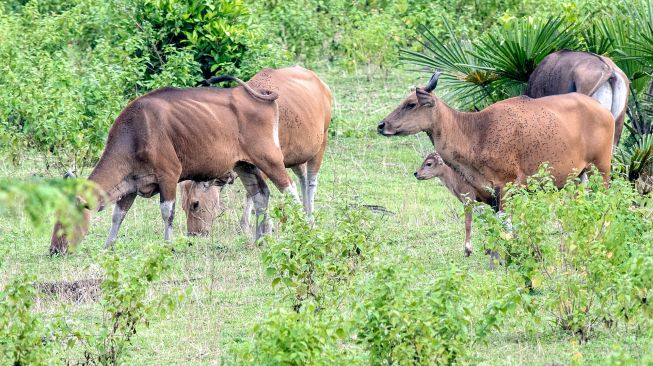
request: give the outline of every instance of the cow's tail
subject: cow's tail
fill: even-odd
[[[241,86],[251,95],[256,98],[264,101],[271,102],[275,101],[280,96],[276,92],[268,90],[261,89],[255,90],[238,78],[233,76],[227,75],[222,75],[220,76],[215,76],[201,82],[201,85],[210,85],[219,83],[227,81],[232,81],[237,83]]]

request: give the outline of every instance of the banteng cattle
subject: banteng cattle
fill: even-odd
[[[413,92],[377,126],[378,132],[386,136],[398,136],[426,132],[438,150],[444,162],[463,178],[466,183],[475,191],[481,201],[490,201],[494,192],[502,192],[507,182],[523,183],[528,176],[534,174],[542,163],[548,162],[556,185],[561,188],[569,176],[579,176],[593,164],[602,175],[606,185],[609,181],[614,129],[614,120],[611,113],[590,97],[577,93],[534,99],[524,96],[509,99],[492,105],[479,112],[460,112],[453,109],[432,93],[436,86],[439,74],[435,74],[424,88],[418,88]]]
[[[620,68],[616,66],[610,58],[593,54],[594,53],[563,50],[546,56],[540,63],[529,78],[526,95],[533,98],[576,92],[590,96],[611,112],[615,120],[615,130],[613,142],[613,147],[617,146],[623,129],[625,115],[628,103],[629,87],[630,81]]]
[[[100,208],[107,202],[115,203],[112,218],[112,226],[105,245],[110,246],[116,238],[120,225],[136,196],[149,197],[159,193],[165,240],[171,239],[177,183],[182,180],[206,181],[227,176],[232,169],[237,172],[256,208],[257,215],[266,217],[269,191],[260,174],[264,172],[280,190],[297,196],[294,186],[284,167],[283,156],[279,147],[277,93],[264,90],[255,90],[234,77],[223,77],[220,79],[237,81],[241,86],[228,89],[202,88],[177,89],[167,88],[157,90],[134,100],[120,113],[110,130],[106,146],[99,161],[88,178],[99,187],[98,197],[106,197]],[[66,252],[69,242],[79,242],[85,234],[88,224],[89,211],[85,213],[87,220],[75,228],[71,239],[64,234],[60,223],[56,224],[52,235],[50,251],[56,253]],[[269,231],[266,219],[262,218],[257,221],[257,238]]]
[[[246,83],[252,87],[271,90],[280,95],[277,101],[279,108],[279,142],[284,158],[284,167],[291,168],[299,179],[305,211],[310,216],[314,208],[314,201],[318,180],[318,175],[327,143],[327,131],[330,123],[332,96],[328,87],[315,73],[298,66],[279,69],[266,69],[258,73]],[[249,218],[253,204],[251,197],[247,197],[241,223],[242,230],[250,230]],[[189,226],[188,231],[192,233],[190,226],[198,228],[203,226],[191,217],[188,222]],[[209,79],[207,83],[213,83],[214,79]]]

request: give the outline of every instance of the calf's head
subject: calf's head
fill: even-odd
[[[441,176],[443,175],[446,168],[446,166],[440,155],[436,151],[427,156],[421,166],[414,174],[417,179],[421,180],[425,180]]]
[[[429,129],[433,115],[433,108],[437,106],[436,99],[432,93],[436,87],[440,73],[436,72],[431,78],[427,85],[422,88],[418,87],[409,95],[404,100],[400,105],[380,122],[377,127],[377,132],[385,136],[402,135],[415,134]]]
[[[213,181],[203,182],[198,182],[187,180],[180,183],[182,207],[186,214],[187,218],[187,231],[189,235],[196,235],[207,236],[211,231],[214,219],[220,214],[220,187],[216,185]]]

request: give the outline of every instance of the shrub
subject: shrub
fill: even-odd
[[[374,237],[375,225],[369,213],[361,209],[339,209],[333,227],[323,222],[318,218],[314,227],[307,221],[301,208],[296,202],[286,201],[272,210],[272,216],[280,225],[278,237],[268,236],[262,255],[263,264],[267,267],[266,272],[272,279],[272,286],[275,287],[281,284],[293,298],[294,308],[299,309],[305,301],[309,300],[323,306],[329,301],[335,302],[346,288],[352,277],[359,268],[361,262],[372,255],[378,247],[378,240]]]
[[[527,285],[542,296],[532,296],[538,313],[553,314],[551,321],[565,331],[579,335],[581,343],[587,340],[593,327],[601,320],[611,324],[618,322],[633,322],[637,315],[649,312],[652,283],[653,265],[651,248],[647,243],[651,241],[650,205],[636,193],[628,182],[614,178],[609,189],[604,186],[602,177],[595,170],[587,185],[571,180],[559,191],[544,167],[537,176],[529,178],[525,187],[510,187],[504,202],[505,213],[511,218],[513,231],[509,232],[495,215],[486,212],[481,219],[482,235],[487,238],[489,248],[499,252],[504,259],[508,268],[522,275]]]
[[[100,263],[106,274],[100,286],[102,293],[100,302],[103,312],[103,318],[97,330],[83,330],[75,333],[84,350],[83,355],[84,363],[92,365],[114,365],[123,364],[128,350],[140,327],[147,326],[155,315],[165,315],[174,310],[184,295],[170,292],[155,298],[149,298],[148,294],[152,286],[171,266],[171,253],[170,248],[159,244],[154,244],[145,248],[145,252],[126,260],[116,253],[106,253]]]
[[[234,350],[234,357],[225,364],[286,365],[311,365],[315,366],[342,365],[352,365],[353,359],[339,347],[339,342],[348,334],[336,319],[328,319],[321,313],[316,313],[313,306],[307,306],[299,312],[278,309],[267,315],[264,320],[254,326],[252,339]]]
[[[54,345],[49,337],[51,333],[46,322],[38,315],[34,313],[33,307],[36,290],[30,283],[34,280],[28,277],[15,279],[5,286],[4,290],[0,292],[0,360],[2,364],[19,365],[42,365],[49,364],[54,353]]]
[[[416,268],[405,268],[401,266],[382,266],[370,280],[360,286],[362,290],[357,302],[354,318],[357,323],[357,341],[363,344],[369,352],[369,363],[375,365],[440,365],[460,362],[468,356],[469,345],[473,342],[471,299],[467,295],[462,286],[466,278],[462,272],[453,268],[445,269],[432,283],[421,285],[415,281]]]
[[[54,166],[62,170],[72,168],[80,172],[82,167],[97,157],[105,141],[108,127],[127,100],[126,95],[140,71],[137,60],[129,58],[131,44],[122,38],[125,22],[114,8],[115,2],[89,0],[78,2],[59,13],[42,13],[37,2],[29,2],[20,13],[0,16],[0,28],[3,32],[3,40],[0,44],[0,84],[5,86],[0,91],[0,141],[4,152],[10,154],[16,164],[25,151],[35,151],[45,158],[46,167]]]
[[[211,1],[195,0],[186,1],[174,0],[140,0],[135,16],[136,20],[149,35],[153,52],[149,54],[150,74],[154,75],[159,73],[175,50],[185,50],[191,53],[200,67],[202,76],[207,79],[215,73],[236,74],[245,80],[264,66],[272,66],[283,59],[272,60],[277,57],[282,57],[281,53],[274,53],[274,48],[267,46],[262,30],[258,27],[247,3],[241,0],[215,0]]]

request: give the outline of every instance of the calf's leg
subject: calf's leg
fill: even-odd
[[[464,253],[465,257],[469,257],[472,252],[471,234],[472,228],[472,207],[465,205],[465,232]]]

